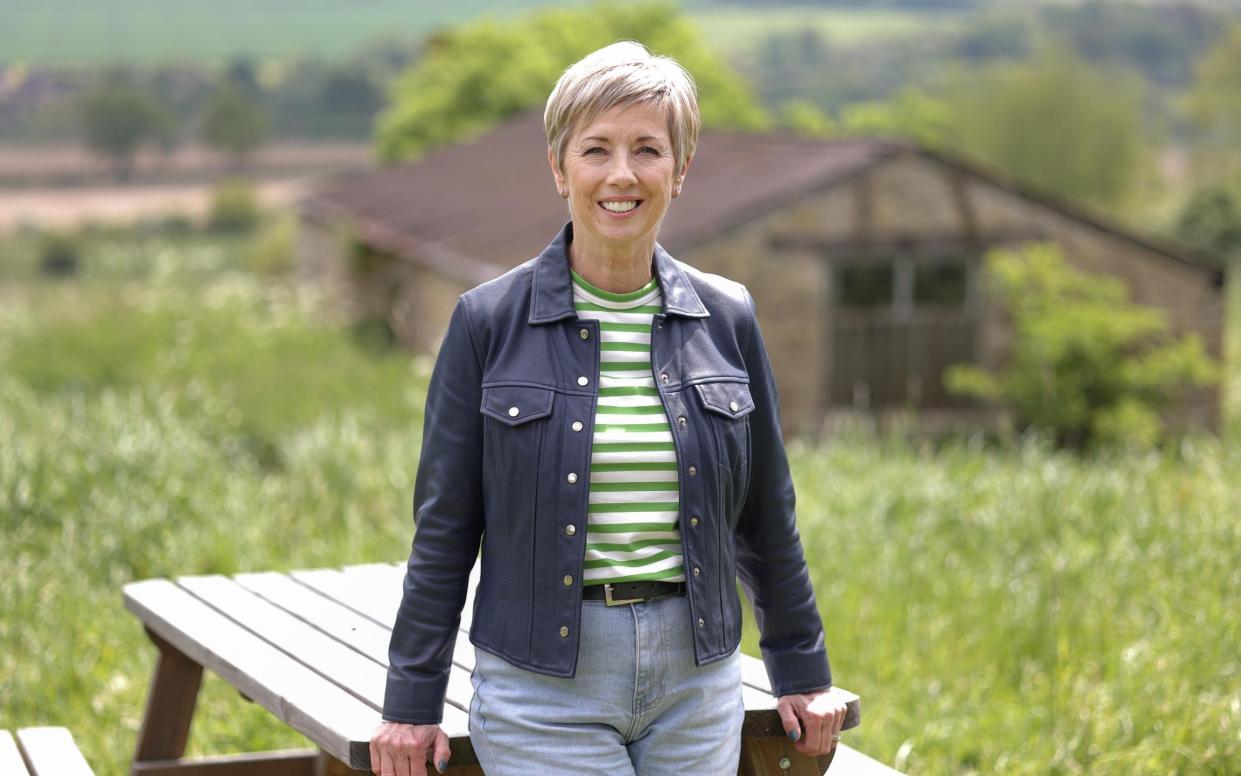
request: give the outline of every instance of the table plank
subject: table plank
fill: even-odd
[[[239,691],[312,740],[331,755],[355,767],[364,767],[370,756],[366,743],[381,719],[378,712],[202,602],[168,580],[154,579],[124,585],[125,606],[152,630],[190,658],[221,676]]]
[[[6,730],[0,730],[0,774],[7,776],[27,776],[28,772],[11,733]]]
[[[273,575],[256,580],[249,574],[246,581],[294,606],[292,611],[260,596],[241,585],[241,577],[231,580],[221,577],[182,577],[177,581],[220,611],[267,639],[280,649],[380,711],[387,682],[387,630],[282,575]],[[445,709],[441,727],[450,738],[469,735],[468,705],[464,710],[452,705]],[[361,643],[354,643],[360,628],[365,635]],[[329,628],[319,627],[328,622]]]
[[[24,754],[32,776],[93,776],[93,772],[74,742],[71,733],[64,727],[36,727],[18,730],[17,735],[18,746]]]
[[[221,614],[262,638],[280,650],[377,711],[381,710],[386,680],[386,667],[252,593],[226,576],[178,576],[176,583]]]
[[[308,571],[296,571],[291,575],[297,580],[346,607],[367,617],[377,624],[390,629],[396,615],[396,606],[392,606],[382,600],[384,596],[376,592],[372,576],[329,569]],[[474,691],[469,677],[474,664],[473,647],[464,634],[458,633],[454,643],[453,662],[454,668],[450,671],[448,679],[447,700],[449,704],[467,714]],[[397,605],[401,593],[398,587]]]

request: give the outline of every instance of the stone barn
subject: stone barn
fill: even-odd
[[[681,197],[672,203],[659,242],[683,262],[744,282],[752,291],[777,376],[786,431],[814,432],[839,413],[884,419],[912,408],[924,429],[963,428],[996,420],[992,413],[944,391],[940,376],[957,361],[999,366],[1011,344],[1012,329],[1002,309],[986,299],[981,275],[987,249],[1037,240],[1057,242],[1075,268],[1122,278],[1138,303],[1161,308],[1176,333],[1197,332],[1213,358],[1222,358],[1224,318],[1223,273],[1212,260],[1171,242],[1121,228],[1066,202],[1034,193],[977,166],[905,143],[876,139],[820,140],[780,135],[704,132]],[[539,254],[568,217],[546,164],[541,114],[531,112],[469,142],[437,151],[417,161],[334,181],[303,201],[298,260],[302,273],[329,283],[352,319],[376,323],[415,352],[434,352],[459,293]],[[1214,388],[1188,391],[1166,414],[1172,427],[1220,428],[1220,392]]]

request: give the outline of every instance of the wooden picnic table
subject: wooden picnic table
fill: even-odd
[[[324,776],[370,770],[369,738],[381,720],[391,627],[401,600],[404,564],[372,564],[333,569],[198,576],[138,581],[124,586],[125,606],[140,619],[159,652],[131,772],[148,776],[220,776],[243,773],[258,776]],[[183,758],[203,670],[211,670],[315,744],[318,748],[189,759]],[[746,706],[740,776],[824,774],[833,757],[807,758],[796,751],[783,732],[762,661],[743,654],[743,690]],[[474,652],[467,635],[472,605],[467,600],[453,658],[442,727],[450,739],[452,754],[447,772],[456,776],[482,776],[469,739],[468,718]],[[845,729],[858,725],[860,709],[857,695],[834,688],[849,706]]]

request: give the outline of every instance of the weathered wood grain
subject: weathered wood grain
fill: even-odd
[[[369,754],[365,744],[381,719],[378,712],[216,611],[170,581],[157,579],[131,583],[124,587],[125,606],[148,626],[195,662],[211,670],[338,759],[360,765]]]

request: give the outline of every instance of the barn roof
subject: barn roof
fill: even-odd
[[[340,178],[302,201],[303,215],[320,221],[345,220],[354,237],[367,245],[432,265],[449,276],[481,283],[537,254],[568,218],[566,206],[556,195],[546,160],[541,111],[530,111],[472,140],[437,150],[412,162]],[[807,194],[828,188],[896,155],[915,153],[978,178],[1180,262],[1214,269],[1214,262],[1196,251],[1164,239],[1137,235],[1056,198],[1040,195],[968,162],[892,140],[872,138],[822,140],[791,135],[704,131],[687,185],[662,224],[659,241],[674,254],[796,201]]]

